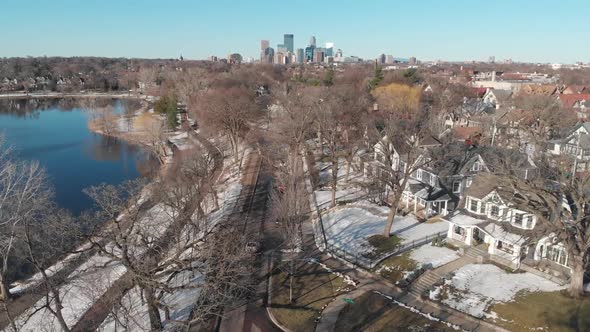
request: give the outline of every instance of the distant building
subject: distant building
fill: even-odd
[[[332,42],[327,42],[325,45],[325,55],[328,56],[334,56],[334,43]]]
[[[311,45],[305,48],[305,62],[312,62],[314,57],[315,46]]]
[[[386,55],[384,54],[380,54],[378,58],[377,57],[377,62],[380,64],[385,64],[386,60]]]
[[[313,62],[316,63],[320,63],[324,61],[324,59],[325,53],[323,49],[315,49],[313,55]]]
[[[343,51],[340,49],[339,48],[336,52],[335,56],[336,58],[340,58],[343,57]]]
[[[269,49],[270,44],[269,40],[261,40],[261,46],[260,50],[263,51],[265,51],[268,47]]]
[[[313,46],[315,49],[316,45],[316,37],[314,36],[313,35],[310,39],[310,46]]]
[[[417,64],[417,60],[416,57],[410,57],[409,59],[409,63],[410,65],[414,65]]]
[[[278,44],[277,47],[276,52],[287,53],[288,51],[287,47],[285,46],[287,45],[282,44]]]
[[[489,63],[495,63],[495,56],[490,56],[488,60]]]
[[[275,52],[273,48],[269,47],[268,47],[263,51],[261,53],[261,57],[260,61],[263,63],[273,63],[274,57]]]
[[[301,63],[307,62],[305,60],[305,52],[303,48],[298,48],[296,52],[296,62]]]
[[[210,56],[209,59],[209,61],[216,62],[218,61],[218,57],[216,56]]]
[[[294,35],[292,34],[284,34],[284,40],[283,45],[286,47],[287,51],[293,53],[294,51]]]
[[[393,64],[394,62],[394,57],[391,55],[387,55],[386,58],[385,63],[389,64]]]

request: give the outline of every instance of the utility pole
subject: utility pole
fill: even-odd
[[[497,128],[496,122],[496,118],[497,117],[493,116],[493,128],[491,144],[492,148],[494,145],[494,144]]]
[[[577,167],[577,161],[579,152],[580,142],[580,137],[581,135],[579,131],[577,134],[576,150],[575,150],[573,167],[571,183],[574,184]]]

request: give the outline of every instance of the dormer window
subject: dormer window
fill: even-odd
[[[533,216],[531,215],[527,215],[525,218],[526,225],[525,228],[530,229],[534,228],[533,227]]]
[[[520,213],[515,213],[514,218],[514,224],[517,226],[522,228],[523,226],[523,222],[524,214]]]
[[[490,209],[490,215],[495,218],[498,218],[500,213],[500,210],[498,206],[496,205],[492,205]]]
[[[478,161],[474,162],[474,163],[472,167],[472,171],[477,172],[479,172],[481,170],[482,166],[480,162]]]
[[[457,181],[453,182],[453,187],[452,189],[453,193],[460,193],[461,189],[461,181]]]
[[[469,197],[468,206],[468,210],[473,213],[480,214],[485,214],[485,206],[480,200]]]

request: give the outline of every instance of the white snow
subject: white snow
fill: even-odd
[[[348,207],[330,211],[324,214],[322,218],[328,242],[341,248],[352,254],[365,253],[371,250],[367,238],[373,235],[382,234],[386,221],[386,216],[377,216],[363,208],[357,207]],[[402,239],[402,243],[405,243],[448,230],[448,224],[445,222],[429,223],[419,223],[413,214],[405,216],[396,216],[393,225],[391,234],[394,234]]]
[[[109,258],[97,254],[79,267],[69,276],[71,279],[68,283],[60,287],[60,293],[64,307],[62,311],[65,321],[71,328],[79,319],[106,290],[118,279],[125,273],[126,268],[120,264],[112,262]],[[42,298],[31,308],[17,318],[16,323],[20,332],[29,331],[38,331],[42,329],[49,331],[60,331],[61,329],[55,317],[47,310],[43,309],[33,313],[36,309],[42,307],[45,303],[45,298]],[[32,316],[27,320],[28,315]]]
[[[111,331],[150,331],[149,318],[145,302],[142,298],[141,292],[139,287],[134,287],[125,295],[121,301],[121,307],[118,308],[108,316],[98,330],[106,332]],[[173,278],[170,282],[171,287],[179,287],[184,285],[187,288],[177,290],[162,297],[161,302],[167,306],[170,312],[170,321],[163,320],[164,330],[172,330],[175,325],[175,321],[181,321],[187,318],[190,313],[192,306],[199,294],[199,290],[197,287],[202,280],[200,275],[192,275],[190,272],[186,271]],[[165,313],[161,310],[161,316],[164,320]]]
[[[456,251],[449,249],[445,247],[437,247],[430,244],[426,244],[410,252],[410,258],[415,261],[420,265],[424,265],[429,264],[434,268],[438,267],[460,258],[460,255]]]
[[[468,226],[477,225],[482,223],[486,221],[484,220],[475,218],[466,214],[458,213],[454,215],[448,220],[452,223],[462,226]]]
[[[454,276],[450,281],[450,285],[458,291],[449,293],[449,298],[442,302],[458,310],[463,311],[478,317],[483,317],[486,309],[492,304],[498,302],[508,302],[514,300],[517,293],[521,291],[536,292],[546,292],[557,291],[564,288],[553,282],[528,272],[522,273],[509,273],[492,264],[470,264],[462,267],[456,271]]]
[[[360,188],[352,187],[346,188],[338,188],[336,192],[336,202],[345,200],[349,201],[361,198],[365,194]],[[319,208],[323,210],[329,208],[331,204],[332,192],[329,187],[324,189],[315,191],[316,200]]]

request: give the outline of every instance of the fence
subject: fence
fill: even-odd
[[[398,255],[402,253],[423,245],[429,243],[436,238],[443,239],[447,237],[447,232],[445,231],[420,238],[416,240],[409,241],[397,247],[393,250],[382,254],[376,257],[368,257],[361,255],[351,253],[333,244],[328,241],[326,248],[329,253],[354,265],[362,268],[368,270],[372,269],[384,260],[394,255]]]

